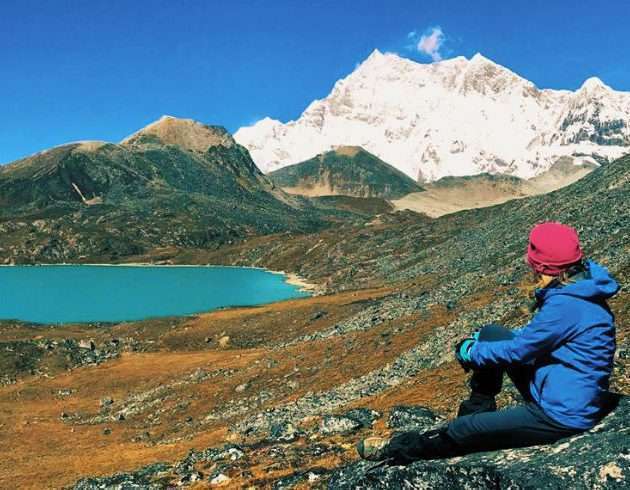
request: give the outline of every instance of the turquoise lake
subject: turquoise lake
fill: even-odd
[[[179,316],[203,312],[223,307],[263,304],[286,299],[309,296],[309,294],[285,282],[285,276],[258,269],[212,266],[62,266],[22,266],[0,267],[0,319],[14,319],[37,323],[114,322],[169,316]]]

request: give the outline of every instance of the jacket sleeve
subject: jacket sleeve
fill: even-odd
[[[529,324],[519,330],[513,339],[501,341],[480,341],[476,342],[470,352],[472,364],[476,367],[499,365],[507,365],[515,363],[526,363],[552,351],[571,334],[570,321],[567,314],[567,309],[563,307],[562,302],[551,297],[533,318]]]

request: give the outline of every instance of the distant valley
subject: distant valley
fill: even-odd
[[[329,196],[380,197],[388,200],[394,209],[402,210],[407,209],[432,217],[436,217],[466,209],[485,207],[528,196],[547,193],[565,186],[581,178],[599,166],[591,163],[575,164],[571,158],[561,158],[548,170],[528,180],[503,174],[480,174],[462,177],[446,177],[420,186],[407,176],[360,147],[339,147],[305,162],[287,166],[269,173],[268,177],[287,193],[308,196]]]
[[[498,204],[514,199],[548,193],[561,188],[578,180],[597,168],[595,164],[585,163],[576,165],[571,159],[559,159],[550,169],[530,179],[526,179],[500,174],[480,174],[463,177],[444,177],[434,182],[424,185],[425,191],[410,194],[391,202],[397,210],[407,209],[426,214],[432,217],[436,217],[466,209],[481,208]]]

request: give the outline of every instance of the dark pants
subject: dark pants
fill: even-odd
[[[487,368],[474,371],[470,383],[472,393],[489,397],[493,397],[501,391],[504,371],[509,376],[525,400],[524,404],[503,410],[478,413],[459,417],[448,424],[445,429],[429,433],[409,432],[396,435],[391,442],[391,456],[395,461],[403,464],[419,459],[430,459],[448,457],[475,452],[553,443],[560,439],[574,435],[582,431],[561,425],[546,415],[533,400],[529,391],[529,383],[533,374],[533,367],[529,365],[517,365],[506,368]],[[496,325],[488,325],[481,330],[479,339],[483,341],[494,341],[511,339],[513,335],[509,329]]]
[[[501,390],[504,372],[508,375],[525,400],[525,404],[499,411],[479,413],[457,418],[448,425],[447,433],[459,447],[467,452],[519,447],[553,443],[559,439],[573,435],[582,431],[561,425],[546,415],[532,398],[529,389],[529,383],[533,376],[533,365],[513,365],[506,368],[492,367],[474,371],[470,382],[471,392],[495,397]],[[498,341],[513,339],[513,334],[510,330],[498,325],[488,325],[480,331],[479,341]]]

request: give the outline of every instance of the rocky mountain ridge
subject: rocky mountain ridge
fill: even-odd
[[[62,145],[0,167],[0,263],[27,262],[55,262],[93,260],[109,260],[141,254],[158,247],[214,246],[261,233],[313,229],[325,225],[327,218],[353,215],[286,194],[263,175],[242,146],[238,145],[224,128],[169,117],[164,117],[117,144],[102,142],[81,142]]]
[[[358,145],[420,182],[433,181],[445,176],[460,176],[488,172],[530,178],[548,169],[561,157],[570,158],[576,163],[598,163],[612,160],[628,152],[630,145],[630,93],[615,91],[596,78],[589,78],[577,91],[541,89],[508,69],[478,54],[468,60],[462,56],[429,64],[421,64],[390,53],[383,54],[376,50],[347,77],[336,82],[330,94],[323,99],[313,101],[297,120],[285,123],[267,118],[235,132],[235,139],[249,149],[255,162],[265,173],[305,160],[340,145]]]
[[[412,192],[418,192],[423,189],[406,175],[359,147],[351,147],[343,146],[328,152],[318,155],[312,159],[271,172],[268,177],[280,187],[288,193],[312,196],[343,195],[368,198],[372,197],[393,198],[401,197]]]

